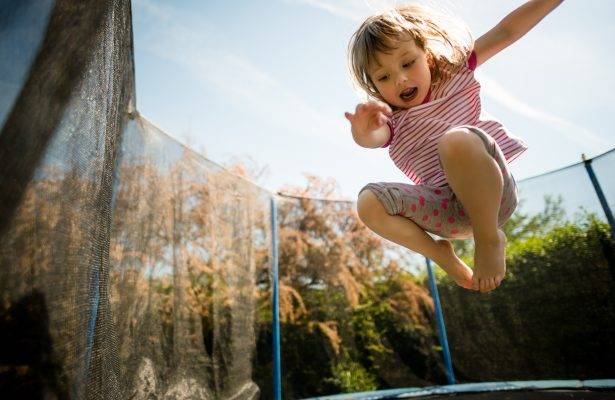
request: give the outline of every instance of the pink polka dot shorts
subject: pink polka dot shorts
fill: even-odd
[[[410,219],[426,231],[444,238],[459,239],[466,239],[472,237],[472,227],[469,216],[450,186],[433,186],[426,184],[415,185],[400,183],[379,182],[366,185],[361,191],[366,190],[372,191],[384,206],[389,215],[399,215]],[[517,187],[513,177],[507,167],[504,157],[495,141],[490,137],[485,138],[486,134],[481,132],[480,136],[485,142],[486,147],[500,167],[503,177],[503,192],[497,224],[501,227],[510,218],[517,205]]]

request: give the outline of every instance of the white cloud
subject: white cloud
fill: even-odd
[[[344,19],[360,22],[369,16],[375,14],[391,9],[397,5],[407,3],[403,0],[284,0],[288,3],[305,4],[323,10]],[[422,3],[445,12],[462,7],[463,4],[458,6],[449,0],[414,0],[415,3]],[[464,4],[468,2],[473,0],[467,0]]]
[[[594,151],[599,151],[612,144],[595,133],[581,126],[575,124],[563,118],[551,114],[534,106],[528,104],[520,100],[510,93],[494,79],[478,69],[476,72],[477,78],[481,83],[482,89],[482,93],[516,113],[522,116],[550,126],[556,129],[560,132],[569,140],[590,149]]]
[[[134,0],[133,3],[136,6],[140,8],[148,14],[152,16],[161,21],[168,21],[173,12],[173,9],[167,5],[159,4],[155,3],[150,0]]]
[[[339,17],[342,18],[354,21],[361,21],[370,15],[390,8],[394,6],[398,3],[396,0],[365,0],[361,1],[357,0],[285,0],[289,3],[304,4],[321,9]]]
[[[241,107],[254,113],[260,114],[262,119],[272,122],[287,132],[311,137],[318,136],[326,139],[329,145],[343,145],[348,139],[347,128],[342,117],[335,119],[326,117],[318,110],[247,59],[226,49],[223,42],[216,40],[221,35],[203,21],[199,21],[198,26],[187,22],[187,18],[177,15],[177,11],[169,8],[162,8],[148,0],[137,0],[136,3],[156,27],[155,33],[143,46],[149,51],[160,57],[172,61],[191,73],[196,82],[213,87],[232,102],[241,102]]]
[[[364,13],[363,7],[357,7],[357,2],[340,1],[318,0],[287,0],[287,2],[306,4],[326,11],[341,18],[357,21],[361,20]]]

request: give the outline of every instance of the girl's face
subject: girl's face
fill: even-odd
[[[384,101],[390,105],[399,108],[406,109],[422,104],[429,91],[431,84],[431,73],[427,53],[416,45],[413,39],[400,41],[397,47],[389,53],[376,53],[376,64],[369,72],[370,77]]]

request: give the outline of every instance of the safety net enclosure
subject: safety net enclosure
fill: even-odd
[[[522,204],[508,225],[508,276],[500,288],[487,295],[465,291],[436,269],[438,296],[428,284],[424,260],[371,234],[357,217],[354,202],[321,200],[335,194],[328,182],[311,177],[307,188],[288,189],[291,196],[276,196],[184,147],[139,114],[135,94],[131,9],[130,1],[1,0],[0,7],[0,398],[198,399],[298,398],[339,395],[343,398],[377,398],[464,395],[458,398],[518,398],[520,385],[510,381],[549,380],[532,388],[552,399],[558,389],[603,399],[613,395],[615,340],[615,244],[607,217],[588,174],[590,166],[609,206],[615,209],[614,151],[555,172],[519,182]],[[454,243],[463,258],[471,263],[472,243]],[[438,326],[438,297],[444,314],[448,348]],[[279,315],[281,339],[281,363],[277,363],[276,324]],[[451,380],[472,386],[446,386]],[[272,306],[271,297],[279,300],[279,311]],[[445,360],[449,348],[453,367]],[[483,382],[505,382],[501,387]]]
[[[361,391],[370,388],[416,386],[445,381],[442,359],[438,350],[438,339],[435,332],[434,305],[427,288],[416,280],[409,269],[422,267],[409,254],[375,236],[357,218],[354,203],[287,196],[279,202],[280,256],[280,316],[282,323],[282,386],[290,398],[299,398],[328,393]],[[326,184],[315,179],[302,194],[317,197],[326,193]]]
[[[3,90],[0,114],[3,126],[0,138],[1,235],[0,256],[0,398],[238,398],[258,398],[260,390],[253,364],[257,362],[268,386],[271,360],[257,361],[256,344],[261,335],[270,335],[270,199],[268,193],[199,156],[159,131],[135,111],[130,2],[124,1],[19,1],[2,2],[0,24],[0,78]]]
[[[137,117],[127,122],[122,142],[114,190],[110,256],[110,299],[119,346],[120,370],[125,395],[149,396],[160,395],[183,398],[258,398],[260,388],[253,382],[256,342],[264,321],[269,328],[271,311],[269,297],[270,201],[267,193],[183,147],[141,117]]]
[[[454,353],[456,376],[461,379],[474,381],[548,379],[556,378],[585,379],[612,378],[615,374],[612,363],[615,347],[615,248],[613,239],[614,227],[610,226],[588,174],[587,165],[582,162],[565,168],[518,182],[520,206],[505,228],[508,238],[506,283],[485,297],[444,285],[440,291],[451,348]],[[612,211],[615,205],[613,174],[606,173],[606,164],[615,165],[614,150],[592,159],[589,166],[595,173]],[[485,356],[485,350],[498,349]]]
[[[333,399],[428,398],[523,398],[611,398],[615,384],[612,360],[615,353],[615,243],[605,215],[583,162],[558,171],[518,182],[521,206],[504,228],[508,237],[507,278],[497,290],[486,294],[461,289],[439,270],[437,276],[438,288],[452,361],[454,381],[458,383],[477,382],[472,385],[449,385],[442,342],[437,332],[433,294],[428,287],[423,260],[409,257],[400,248],[369,234],[351,210],[355,204],[318,200],[323,194],[309,187],[301,195],[313,198],[288,198],[280,202],[280,285],[288,295],[286,306],[280,308],[282,323],[282,386],[291,398],[320,396]],[[596,175],[612,208],[615,199],[611,194],[612,176]],[[472,263],[472,242],[454,242],[457,251],[468,263]],[[590,160],[601,171],[615,152],[611,151]],[[321,351],[303,351],[306,344]]]

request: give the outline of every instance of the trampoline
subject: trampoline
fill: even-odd
[[[615,386],[615,380],[567,381],[546,381],[492,382],[486,383],[449,385],[432,387],[399,389],[375,392],[355,393],[348,395],[317,397],[313,399],[342,400],[348,400],[352,399],[363,400],[402,399],[450,399],[471,400],[494,399],[501,400],[566,399],[608,399],[612,398]]]

